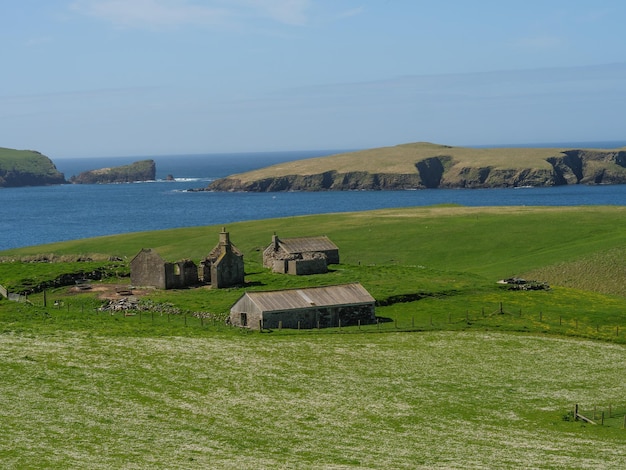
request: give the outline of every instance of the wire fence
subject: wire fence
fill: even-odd
[[[584,407],[576,403],[570,412],[564,415],[563,419],[567,421],[578,421],[593,425],[599,425],[608,427],[626,429],[626,405],[621,405],[609,404],[588,406]]]
[[[615,323],[591,322],[574,314],[566,317],[561,314],[543,311],[526,312],[519,309],[510,312],[501,304],[496,308],[491,307],[473,311],[436,313],[417,311],[413,314],[408,311],[391,317],[377,316],[375,322],[354,322],[349,325],[338,320],[336,324],[316,325],[299,328],[287,328],[259,329],[263,333],[270,332],[284,334],[294,334],[305,332],[320,334],[327,333],[360,333],[460,330],[475,329],[524,332],[538,332],[626,343],[626,315],[623,324]],[[129,323],[136,322],[146,328],[152,325],[162,327],[197,327],[205,329],[212,328],[239,328],[227,324],[227,314],[221,313],[183,311],[158,304],[118,310],[102,310],[102,302],[95,299],[78,299],[74,301],[63,296],[55,300],[50,294],[45,306],[32,306],[32,314],[48,321],[67,322],[79,321],[83,323],[91,321],[104,322],[108,319],[125,320]]]

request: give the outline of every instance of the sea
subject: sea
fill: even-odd
[[[604,185],[594,186],[576,185],[545,188],[469,189],[433,189],[402,191],[282,192],[278,193],[212,192],[195,190],[207,187],[214,179],[283,162],[335,154],[354,149],[331,149],[315,151],[271,152],[86,158],[53,158],[54,163],[67,179],[83,171],[127,164],[144,159],[154,159],[158,173],[155,181],[138,183],[91,185],[65,185],[13,188],[0,188],[0,251],[55,242],[133,232],[141,232],[193,226],[226,225],[234,222],[299,216],[313,214],[363,211],[376,209],[455,204],[466,206],[545,206],[626,205],[626,185]],[[601,142],[537,144],[536,147],[597,148],[616,148],[626,146],[626,142]]]

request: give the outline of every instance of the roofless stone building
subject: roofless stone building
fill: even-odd
[[[201,261],[201,270],[193,261],[186,259],[172,263],[164,260],[155,250],[148,248],[143,249],[130,261],[131,283],[138,286],[153,287],[160,289],[172,289],[190,287],[203,282],[215,288],[221,288],[242,285],[244,281],[244,267],[243,254],[231,243],[228,231],[222,228],[218,243],[205,259]]]
[[[219,242],[201,263],[203,275],[203,281],[215,288],[224,288],[243,284],[245,275],[243,255],[230,240],[229,233],[223,228],[219,235]]]
[[[174,262],[166,262],[155,250],[148,248],[143,248],[130,262],[130,271],[131,283],[137,286],[154,287],[160,289],[171,289],[187,287],[198,284],[199,282],[197,265],[192,261],[187,259]]]

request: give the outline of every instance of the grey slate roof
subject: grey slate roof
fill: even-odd
[[[245,294],[261,311],[278,311],[294,309],[310,308],[316,306],[332,306],[362,304],[366,304],[375,302],[375,300],[360,283],[352,283],[343,285],[274,291],[260,292],[249,292]]]
[[[338,250],[338,248],[327,236],[322,236],[318,237],[287,238],[284,239],[279,238],[279,245],[288,253],[297,253],[320,252],[331,250]]]

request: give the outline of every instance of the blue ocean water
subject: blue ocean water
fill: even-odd
[[[234,222],[323,213],[358,211],[397,207],[425,206],[449,203],[471,206],[559,206],[582,205],[626,205],[626,185],[600,186],[566,186],[550,188],[451,190],[324,192],[252,193],[224,193],[187,191],[207,186],[211,180],[231,174],[290,160],[333,154],[336,150],[328,151],[205,155],[186,155],[151,157],[156,161],[158,182],[103,185],[70,185],[0,189],[0,202],[2,209],[0,220],[0,250],[67,240],[114,234],[206,225],[224,225]],[[142,157],[55,160],[56,167],[68,177],[89,169],[120,165],[136,161]],[[167,174],[172,174],[177,181],[164,181]]]

